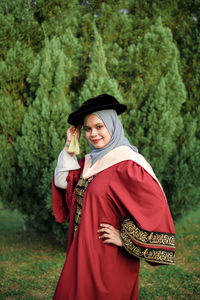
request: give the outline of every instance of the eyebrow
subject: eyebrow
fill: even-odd
[[[94,126],[102,125],[103,123],[104,122],[101,122],[94,124]],[[86,124],[85,123],[84,128],[89,127],[90,128],[90,126],[89,126]]]

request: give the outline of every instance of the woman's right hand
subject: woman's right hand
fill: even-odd
[[[75,131],[76,131],[76,133],[78,140],[80,139],[81,131],[81,127],[82,127],[81,125],[77,127],[76,127],[72,125],[71,125],[67,131],[67,144],[70,144],[72,137]]]

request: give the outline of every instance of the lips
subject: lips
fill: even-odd
[[[97,143],[103,139],[94,139],[96,140],[92,140],[92,143]]]

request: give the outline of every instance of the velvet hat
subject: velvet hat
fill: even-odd
[[[79,109],[69,115],[68,119],[68,123],[77,127],[78,126],[82,124],[83,124],[84,118],[86,116],[91,113],[96,111],[108,109],[112,109],[116,110],[117,114],[119,115],[124,112],[127,108],[128,107],[124,104],[120,104],[116,98],[110,95],[106,94],[102,94],[93,98],[91,98],[86,101],[81,105]]]

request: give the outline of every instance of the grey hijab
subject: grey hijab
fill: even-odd
[[[103,110],[91,113],[95,115],[104,123],[108,130],[111,136],[111,139],[109,143],[104,147],[100,149],[98,149],[94,147],[88,142],[89,146],[91,150],[91,154],[90,154],[92,161],[92,165],[99,159],[113,149],[123,145],[129,146],[133,151],[138,152],[138,149],[134,146],[130,144],[128,140],[124,135],[124,130],[122,125],[115,110],[111,109],[107,110]]]

